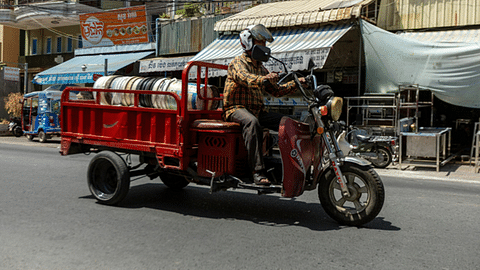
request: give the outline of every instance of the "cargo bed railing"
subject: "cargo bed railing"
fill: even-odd
[[[83,146],[127,152],[150,152],[155,153],[160,165],[167,168],[184,170],[196,153],[196,140],[195,131],[191,129],[191,124],[197,119],[221,119],[222,109],[215,106],[209,107],[209,102],[216,102],[220,104],[223,99],[221,95],[209,97],[207,92],[209,69],[219,69],[226,70],[228,66],[201,62],[188,62],[182,74],[182,84],[181,95],[171,92],[147,90],[131,90],[99,89],[88,87],[68,87],[63,91],[61,104],[62,148],[61,153],[64,155],[85,152]],[[205,103],[203,109],[189,108],[188,81],[188,73],[192,67],[197,67],[195,83],[196,87],[197,101],[201,100]],[[176,108],[172,109],[144,106],[148,96],[152,97],[159,96],[171,99]],[[118,100],[118,94],[122,97],[129,95],[132,100],[129,106],[122,105]],[[170,166],[161,163],[166,158],[178,159],[178,165]],[[70,92],[78,92],[76,100]],[[78,148],[69,151],[71,144]],[[110,96],[110,100],[104,97]]]

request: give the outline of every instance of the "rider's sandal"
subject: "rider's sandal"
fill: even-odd
[[[270,186],[271,184],[271,183],[268,178],[261,173],[254,173],[253,176],[254,183],[257,185]]]

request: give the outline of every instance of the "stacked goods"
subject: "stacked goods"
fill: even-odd
[[[138,90],[144,90],[175,93],[181,97],[182,89],[182,81],[175,78],[163,78],[127,76],[112,75],[101,77],[95,82],[93,88],[100,89]],[[177,109],[177,104],[173,96],[160,94],[159,95],[141,94],[139,97],[139,106],[146,107],[164,109]],[[134,94],[128,93],[116,93],[100,92],[100,104],[106,105],[130,106],[134,105]],[[193,109],[204,110],[206,101],[200,98],[197,92],[197,86],[193,83],[188,83],[188,109]],[[213,86],[208,85],[205,93],[205,85],[200,85],[200,93],[210,98],[219,96],[217,88]],[[218,108],[218,101],[208,101],[208,110]]]

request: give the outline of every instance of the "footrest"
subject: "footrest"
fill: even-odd
[[[262,194],[271,193],[280,193],[282,189],[282,186],[275,185],[265,186],[248,183],[240,183],[238,186],[245,189],[256,190],[260,193]]]

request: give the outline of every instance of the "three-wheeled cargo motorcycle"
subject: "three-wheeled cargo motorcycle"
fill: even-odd
[[[358,226],[373,220],[379,213],[383,206],[385,195],[382,181],[369,162],[353,157],[345,156],[339,148],[333,132],[339,127],[336,123],[342,113],[342,99],[335,96],[330,87],[323,85],[317,86],[313,71],[315,66],[312,60],[309,65],[310,74],[305,77],[310,86],[307,90],[297,80],[301,74],[287,71],[278,84],[294,79],[308,104],[309,116],[304,123],[288,117],[282,119],[277,139],[265,132],[264,158],[273,185],[262,186],[252,183],[247,168],[246,152],[239,124],[221,121],[222,109],[204,105],[201,110],[191,108],[187,84],[190,72],[196,67],[197,102],[211,103],[221,101],[221,97],[210,97],[206,95],[209,72],[216,69],[226,70],[228,66],[194,61],[187,64],[182,74],[183,87],[181,93],[146,90],[123,90],[80,88],[67,88],[62,97],[62,136],[61,155],[96,152],[88,167],[87,178],[90,191],[100,203],[111,205],[117,204],[125,198],[129,190],[131,176],[147,175],[152,179],[159,177],[169,188],[180,189],[191,183],[209,186],[211,193],[233,188],[254,190],[260,194],[277,193],[289,198],[300,196],[305,191],[317,189],[321,204],[328,215],[341,224]],[[133,105],[128,106],[101,104],[99,96],[111,94],[130,95],[133,99]],[[153,98],[172,99],[177,106],[172,109],[161,109],[140,105],[140,99]],[[261,61],[266,61],[270,58],[280,62],[287,69],[284,63],[272,57],[267,47],[254,46],[253,57]],[[93,100],[69,100],[68,91],[96,92]],[[125,155],[138,155],[140,163],[135,165]],[[154,85],[156,81],[148,83]]]

